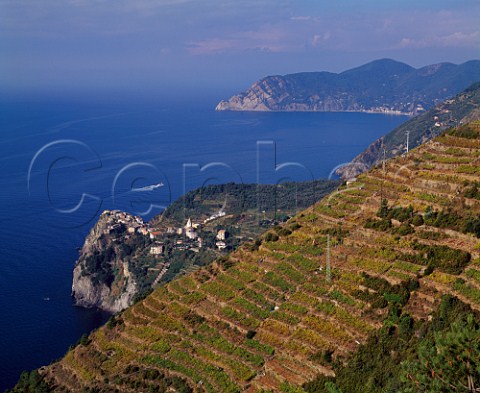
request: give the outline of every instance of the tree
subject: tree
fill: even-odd
[[[12,389],[5,392],[7,393],[48,393],[54,391],[46,383],[41,375],[35,370],[30,372],[24,371],[21,375],[19,381],[16,386]]]
[[[383,218],[387,218],[389,212],[388,201],[385,197],[381,202],[381,205],[377,213],[378,217]]]
[[[426,342],[419,348],[417,361],[404,361],[403,368],[404,372],[403,379],[407,386],[404,392],[480,392],[480,330],[470,313],[466,322],[455,322],[445,334],[435,333],[433,342]]]

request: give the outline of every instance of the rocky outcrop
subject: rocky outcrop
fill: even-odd
[[[480,79],[480,61],[473,61],[458,65],[443,63],[416,69],[406,64],[387,59],[375,61],[360,67],[340,73],[318,72],[299,73],[282,76],[269,76],[258,81],[245,91],[219,103],[216,107],[216,111],[273,111],[356,112],[403,114],[414,116],[431,108],[445,99],[454,95]]]
[[[112,313],[118,312],[126,308],[131,305],[134,297],[137,293],[137,287],[135,281],[128,271],[128,264],[124,262],[123,265],[125,281],[125,286],[117,288],[117,291],[103,283],[96,283],[91,277],[82,275],[82,266],[78,264],[74,270],[74,275],[72,289],[72,294],[76,301],[76,305],[88,308],[96,307]],[[114,294],[116,291],[118,295]]]
[[[89,308],[96,307],[114,313],[122,310],[130,306],[138,290],[135,278],[129,269],[129,262],[118,239],[123,237],[127,229],[126,225],[118,220],[117,214],[123,214],[128,220],[134,222],[134,217],[124,213],[105,211],[91,230],[85,241],[74,269],[73,277],[72,292],[76,305]]]
[[[97,307],[114,313],[125,308],[157,286],[170,280],[177,275],[210,263],[254,236],[263,232],[279,220],[313,204],[338,186],[339,181],[322,181],[287,183],[276,185],[236,184],[209,185],[189,192],[175,201],[161,214],[146,222],[140,217],[119,211],[105,211],[87,236],[74,269],[72,291],[76,304],[85,307]],[[217,240],[219,226],[225,230],[231,227],[238,229],[237,235],[222,239],[223,246]],[[258,223],[258,210],[264,210],[268,218]],[[282,216],[276,217],[277,209],[282,212]],[[185,217],[189,217],[186,226]]]

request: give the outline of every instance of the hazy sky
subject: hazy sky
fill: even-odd
[[[324,70],[338,72],[380,58],[387,57],[406,62],[415,67],[445,61],[457,63],[480,58],[480,0],[385,1],[349,0],[237,0],[231,1],[191,0],[0,0],[0,90],[68,90],[72,89],[103,90],[171,91],[174,85],[185,91],[214,90],[235,92],[247,87],[255,80],[265,75]]]

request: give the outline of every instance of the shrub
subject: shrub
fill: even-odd
[[[87,334],[83,334],[79,340],[78,343],[78,345],[87,346],[91,341],[88,336]]]
[[[115,315],[111,317],[110,317],[106,325],[108,329],[112,329],[116,326],[120,325],[123,323],[123,319],[119,316]]]
[[[290,224],[290,230],[294,231],[300,229],[302,226],[299,224],[295,222],[295,224],[294,222],[291,226]]]
[[[424,221],[422,216],[418,214],[414,216],[412,220],[412,224],[415,226],[420,226],[424,224]]]
[[[469,217],[465,223],[463,227],[463,232],[470,233],[474,234],[475,236],[480,238],[480,216],[476,217]]]
[[[393,232],[401,236],[405,236],[410,234],[415,233],[415,231],[413,227],[409,224],[408,223],[404,223]]]
[[[276,231],[278,235],[283,237],[288,236],[293,232],[287,228],[281,228]]]
[[[36,370],[31,372],[24,371],[21,375],[18,384],[11,390],[6,392],[13,393],[46,393],[53,392],[53,389],[50,389],[43,379],[43,378]]]
[[[474,182],[472,185],[465,190],[463,195],[467,198],[478,199],[480,199],[480,182]]]
[[[379,209],[377,213],[377,216],[381,218],[387,218],[389,210],[388,203],[387,199],[382,199],[380,208]]]
[[[446,273],[453,274],[460,274],[463,270],[466,265],[470,262],[471,258],[471,254],[465,251],[451,248],[447,246],[441,245],[435,245],[433,246],[428,246],[426,256],[427,254],[427,260],[432,263],[442,271]]]
[[[368,219],[364,226],[365,228],[369,229],[373,229],[379,231],[385,232],[389,230],[392,226],[392,223],[390,219],[383,218],[385,219],[377,220]]]
[[[275,242],[279,240],[279,236],[277,234],[270,232],[268,232],[265,236],[265,241],[270,242]]]

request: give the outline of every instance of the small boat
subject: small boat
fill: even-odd
[[[44,297],[43,300],[46,301],[50,301],[50,298],[48,297]]]
[[[164,186],[164,184],[162,183],[159,183],[139,188],[132,188],[132,191],[135,192],[139,192],[152,191],[156,189]]]

